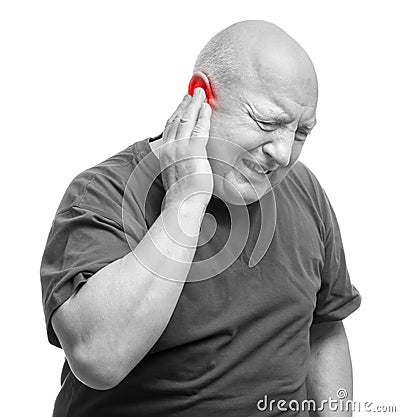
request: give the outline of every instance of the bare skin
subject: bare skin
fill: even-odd
[[[310,328],[310,344],[311,350],[310,363],[310,367],[307,379],[307,389],[309,399],[313,399],[317,404],[322,404],[330,398],[334,399],[338,399],[337,393],[339,389],[345,389],[347,393],[345,401],[353,399],[353,382],[352,365],[348,341],[344,326],[342,321],[331,322],[315,324]],[[324,409],[310,413],[310,416],[315,417],[321,416],[324,417],[350,417],[352,414],[352,407],[335,410],[331,410],[326,406]]]
[[[179,277],[178,282],[160,279],[142,267],[131,253],[100,270],[72,297],[55,312],[52,318],[52,324],[65,352],[72,370],[78,379],[92,388],[107,389],[114,387],[130,372],[156,342],[167,325],[181,293],[195,249],[175,243],[185,241],[196,245],[200,224],[213,189],[228,200],[232,191],[221,177],[233,182],[244,198],[250,200],[254,197],[253,180],[256,185],[260,175],[248,170],[250,180],[246,180],[233,168],[239,166],[244,168],[242,152],[227,152],[218,137],[237,144],[272,171],[267,175],[273,187],[279,184],[299,157],[307,136],[316,123],[317,81],[312,63],[301,47],[281,29],[265,22],[251,21],[240,23],[229,29],[238,43],[233,45],[240,57],[239,73],[244,75],[228,90],[215,91],[215,100],[211,103],[213,110],[207,105],[202,105],[205,97],[201,90],[195,98],[185,98],[167,124],[162,138],[156,143],[151,144],[163,167],[186,156],[191,162],[174,164],[162,176],[168,192],[162,213],[133,252],[139,257],[141,252],[153,254],[153,271],[174,274]],[[331,325],[321,324],[311,329],[312,367],[309,380],[309,392],[317,400],[332,394],[332,387],[341,384],[351,392],[350,356],[343,326],[334,329]],[[165,229],[175,225],[178,218],[183,227],[182,233],[177,231],[173,241]],[[170,254],[174,260],[167,264],[157,248]]]
[[[192,97],[186,96],[166,125],[163,140],[166,145],[160,155],[163,166],[182,157],[188,157],[188,161],[169,166],[163,178],[167,191],[163,212],[133,252],[101,269],[80,290],[57,309],[52,317],[52,324],[75,376],[83,383],[94,389],[105,390],[116,386],[136,365],[157,341],[170,319],[180,295],[194,255],[201,221],[211,195],[212,185],[211,169],[204,155],[208,136],[211,111],[210,106],[204,102],[205,94],[201,89]],[[143,254],[154,253],[153,274],[138,261]],[[174,281],[160,278],[160,276],[174,277]],[[178,218],[183,229],[175,228]],[[167,229],[174,230],[173,240]],[[192,179],[180,182],[180,178]],[[171,256],[160,256],[161,252]],[[191,145],[194,139],[197,146]]]

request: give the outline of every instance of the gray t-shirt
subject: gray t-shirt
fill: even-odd
[[[249,243],[235,262],[215,278],[186,283],[170,322],[159,340],[127,377],[115,388],[105,391],[91,389],[76,379],[65,360],[61,378],[62,387],[56,399],[53,416],[108,416],[241,417],[276,415],[281,414],[277,409],[268,413],[257,410],[257,403],[267,395],[269,399],[302,401],[307,398],[306,383],[310,355],[309,328],[314,323],[343,320],[360,306],[361,296],[350,281],[337,220],[326,194],[310,170],[302,162],[297,162],[284,179],[274,190],[277,212],[276,228],[268,251],[255,267],[249,268],[248,263],[251,250],[260,227],[260,205],[256,202],[247,206],[251,221]],[[122,213],[124,191],[129,177],[135,167],[151,150],[148,142],[161,136],[137,142],[118,154],[78,175],[70,184],[56,213],[45,249],[41,267],[43,302],[49,342],[61,348],[50,321],[53,312],[100,269],[125,255],[138,244],[160,213],[164,192],[161,176],[157,177],[147,197],[144,213],[133,196],[130,204],[129,231],[124,228]],[[223,202],[213,196],[206,210],[218,220],[215,236],[196,251],[194,261],[209,258],[227,237],[230,226],[229,214]],[[143,165],[143,175],[152,176],[158,160],[153,153],[153,159]],[[285,416],[298,414],[287,410]]]

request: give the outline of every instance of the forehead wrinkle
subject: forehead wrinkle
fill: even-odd
[[[289,114],[283,109],[275,103],[269,103],[265,106],[254,103],[254,104],[250,106],[255,109],[258,114],[262,117],[269,118],[267,117],[282,118],[286,118],[290,117],[290,114]]]
[[[313,106],[300,105],[296,104],[297,110],[294,115],[293,111],[288,111],[287,106],[283,106],[275,100],[271,100],[267,97],[263,97],[262,104],[258,102],[256,98],[253,98],[244,102],[260,119],[265,121],[272,120],[280,121],[283,123],[290,123],[298,121],[298,126],[304,127],[310,130],[316,125],[315,107]],[[309,114],[304,114],[303,109],[309,109]],[[311,121],[305,123],[300,120],[307,119]]]
[[[296,105],[296,110],[293,109],[293,105],[289,106],[283,102],[282,97],[279,101],[271,97],[265,97],[257,103],[256,99],[254,100],[252,105],[262,117],[271,117],[282,120],[287,123],[288,122],[296,119],[301,111],[297,110],[298,105]]]

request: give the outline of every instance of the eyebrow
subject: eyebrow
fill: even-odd
[[[269,115],[266,114],[263,116],[254,115],[257,121],[262,122],[266,122],[272,120],[276,121],[280,123],[289,123],[292,119],[288,114],[284,112],[279,112],[281,113],[275,114],[270,113]],[[315,118],[312,122],[303,124],[299,124],[298,128],[304,128],[310,131],[314,128],[317,123],[317,121]]]
[[[267,110],[262,110],[254,105],[250,105],[250,107],[253,117],[255,117],[257,121],[263,122],[267,122],[271,120],[276,121],[280,123],[290,123],[293,119],[293,117],[283,110],[277,106],[276,110],[269,109]],[[315,117],[312,122],[299,125],[300,128],[304,128],[310,131],[314,128],[317,123],[317,119]]]
[[[311,131],[316,125],[317,123],[317,119],[314,119],[313,121],[307,124],[302,124],[298,127],[302,128],[305,128]]]
[[[275,120],[279,122],[286,123],[287,123],[292,119],[289,114],[283,111],[276,112],[276,113],[270,110],[268,111],[270,112],[264,112],[256,111],[252,108],[253,114],[253,115],[257,120],[262,122],[263,121]]]

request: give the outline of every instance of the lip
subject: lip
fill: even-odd
[[[263,176],[270,174],[271,170],[269,170],[259,163],[243,158],[243,163],[247,168],[260,175],[265,175]]]

